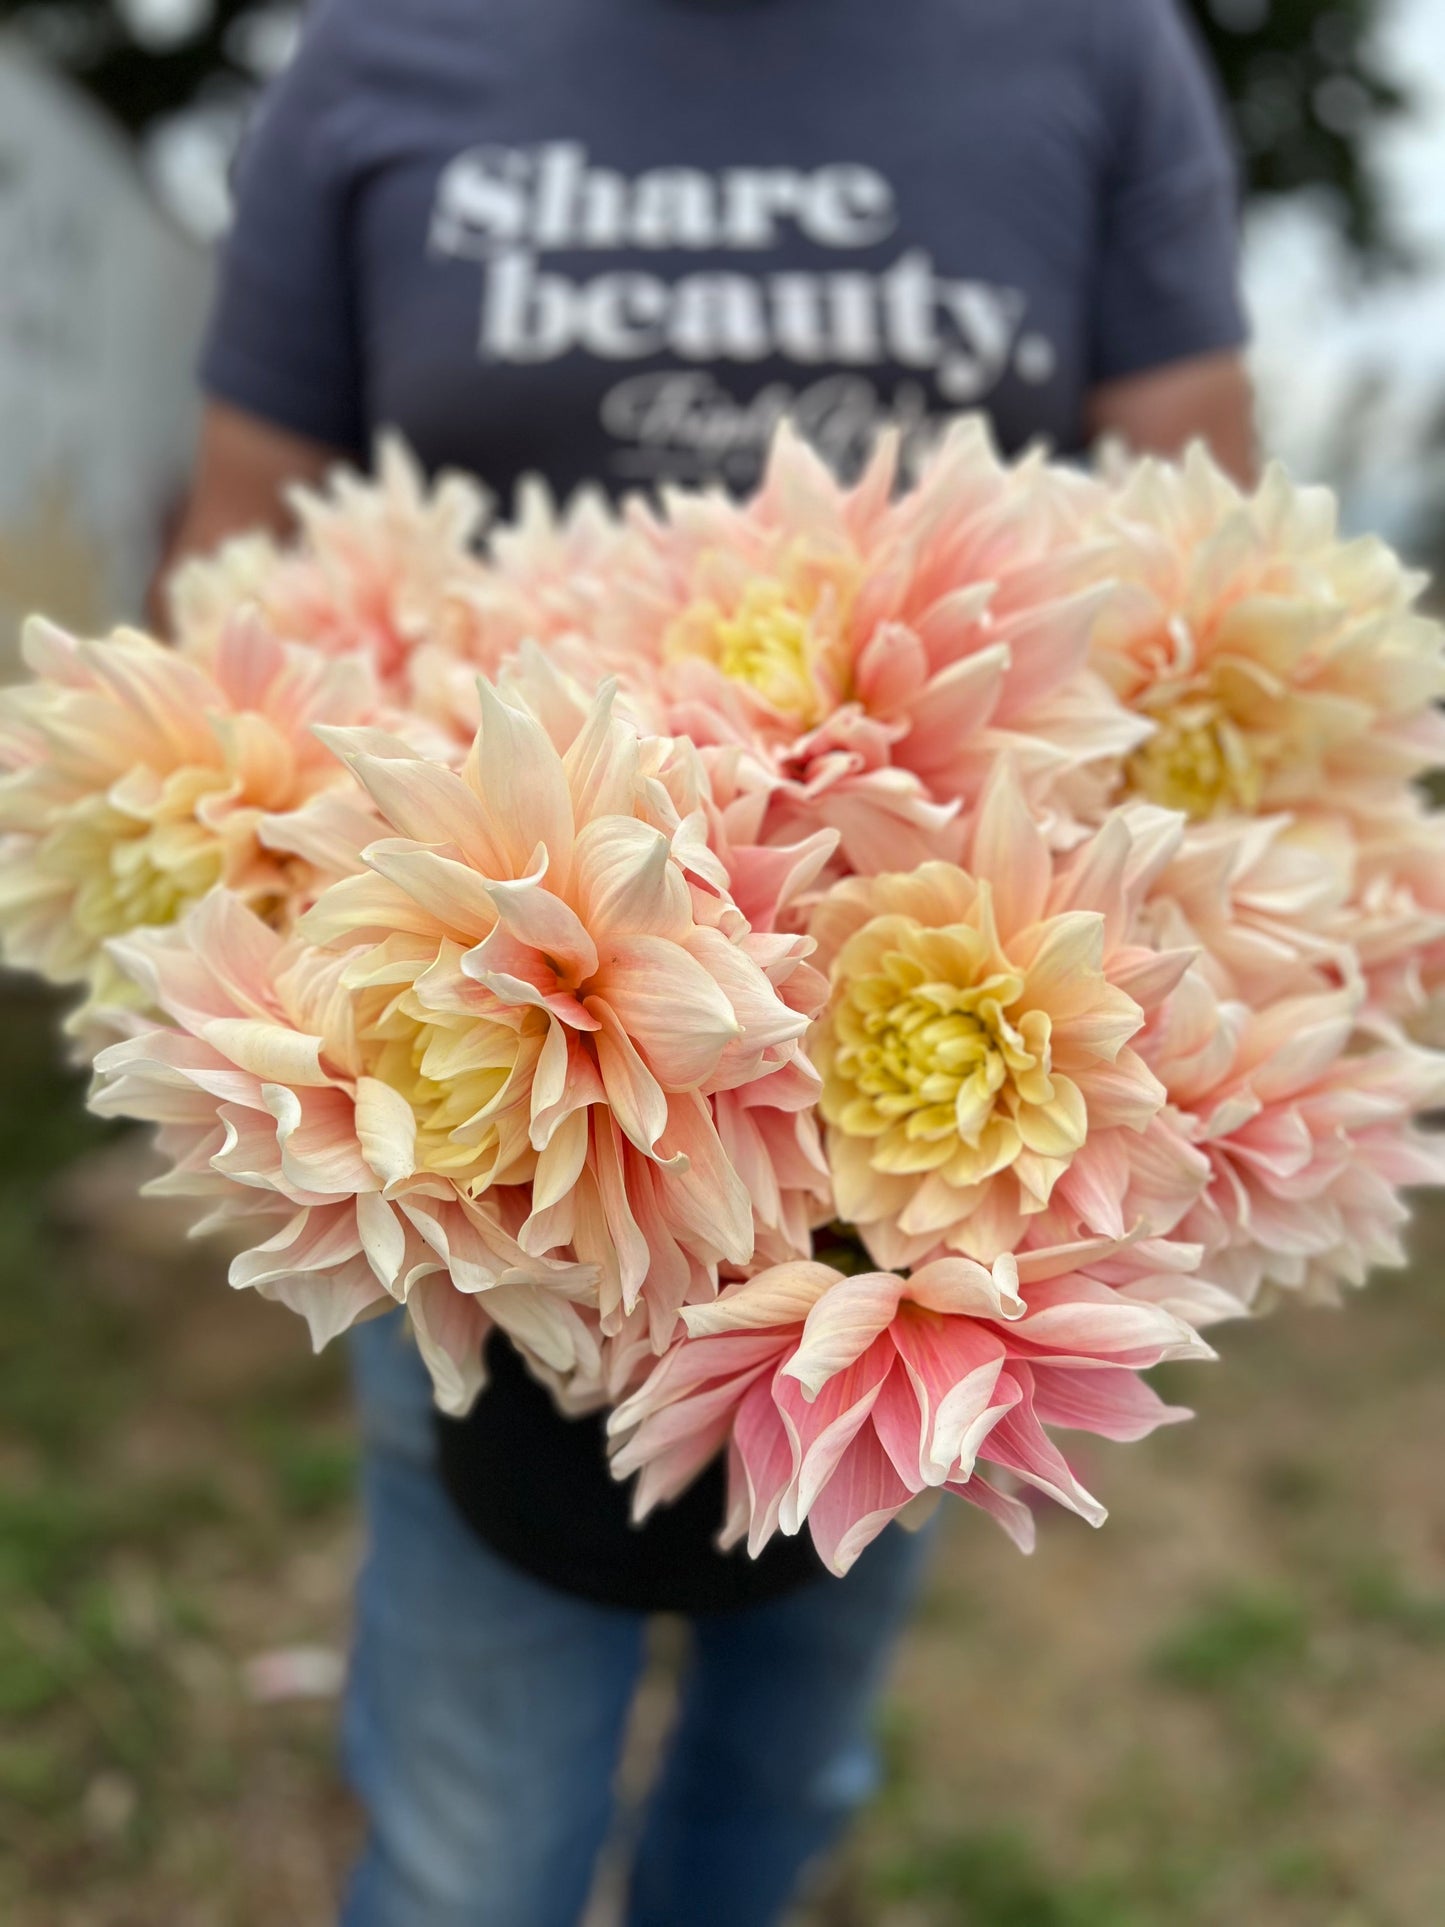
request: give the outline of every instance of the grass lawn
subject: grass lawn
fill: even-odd
[[[1062,1513],[1044,1518],[1039,1554],[1026,1562],[981,1518],[954,1507],[928,1598],[902,1658],[886,1718],[887,1789],[814,1917],[824,1927],[1427,1927],[1445,1920],[1445,1394],[1444,1209],[1421,1211],[1413,1273],[1385,1279],[1344,1314],[1294,1313],[1221,1335],[1223,1365],[1171,1370],[1170,1393],[1195,1405],[1199,1420],[1136,1447],[1088,1450],[1085,1474],[1115,1512],[1097,1535]],[[343,1647],[354,1546],[352,1447],[340,1359],[313,1360],[290,1315],[227,1291],[215,1258],[178,1246],[165,1208],[131,1201],[136,1143],[90,1123],[55,1060],[50,1006],[13,988],[0,1003],[0,1919],[10,1927],[326,1927],[356,1827],[332,1762],[333,1699],[260,1701],[246,1689],[248,1661],[275,1647]]]

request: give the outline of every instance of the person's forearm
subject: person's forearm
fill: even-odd
[[[1087,399],[1087,423],[1092,438],[1115,437],[1134,453],[1176,457],[1194,440],[1204,441],[1218,463],[1240,483],[1252,486],[1258,472],[1252,389],[1242,355],[1232,352],[1190,359],[1098,386]]]

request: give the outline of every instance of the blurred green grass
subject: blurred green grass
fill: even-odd
[[[174,1248],[172,1237],[111,1235],[109,1201],[117,1183],[129,1190],[131,1142],[86,1116],[80,1080],[62,1069],[54,1006],[42,995],[5,983],[0,1005],[0,1587],[0,1919],[19,1927],[76,1924],[287,1921],[234,1887],[234,1870],[251,1830],[234,1826],[241,1787],[275,1769],[277,1794],[304,1779],[330,1807],[329,1708],[290,1708],[261,1736],[242,1687],[241,1662],[254,1650],[294,1638],[338,1638],[354,1458],[334,1361],[313,1362],[276,1329],[238,1372],[228,1368],[232,1310],[217,1263]],[[310,1604],[285,1584],[302,1533],[319,1536],[337,1570]],[[318,1894],[335,1881],[330,1855],[311,1881]]]
[[[903,1655],[885,1721],[886,1788],[809,1920],[816,1927],[1426,1927],[1445,1920],[1445,1591],[1443,1211],[1421,1211],[1414,1270],[1382,1280],[1341,1314],[1294,1312],[1220,1335],[1221,1365],[1172,1371],[1169,1394],[1197,1407],[1198,1421],[1131,1448],[1093,1446],[1080,1459],[1114,1514],[1101,1534],[1050,1514],[1030,1562],[960,1506],[949,1521],[931,1588]],[[334,1771],[334,1702],[251,1703],[243,1668],[257,1651],[293,1644],[343,1645],[356,1534],[350,1504],[355,1458],[339,1359],[314,1360],[290,1315],[228,1292],[217,1255],[177,1244],[164,1207],[133,1202],[135,1142],[88,1121],[54,1042],[54,1009],[45,999],[11,986],[0,997],[0,1879],[0,1921],[14,1927],[325,1927],[356,1827]]]

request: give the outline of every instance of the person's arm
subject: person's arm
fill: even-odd
[[[344,450],[296,433],[223,402],[212,400],[204,408],[195,469],[190,492],[166,560],[167,572],[192,554],[209,551],[232,535],[261,527],[281,536],[290,532],[293,519],[285,497],[291,484],[315,484],[346,454]]]
[[[1134,452],[1174,456],[1197,438],[1242,483],[1253,480],[1256,465],[1251,393],[1242,353],[1247,331],[1240,291],[1238,173],[1219,98],[1200,42],[1177,0],[1110,0],[1093,11],[1101,104],[1111,142],[1091,314],[1091,378],[1085,407],[1089,435],[1115,438]]]
[[[1116,438],[1134,453],[1177,457],[1195,440],[1203,440],[1223,469],[1246,487],[1257,479],[1258,465],[1251,382],[1241,352],[1225,350],[1172,363],[1097,385],[1086,400],[1086,422],[1091,439]]]
[[[194,470],[188,495],[147,592],[146,611],[152,629],[163,634],[168,627],[167,582],[189,557],[206,554],[231,537],[256,529],[284,537],[292,532],[294,521],[286,496],[292,484],[315,485],[346,451],[288,430],[223,402],[211,399],[204,407]]]
[[[194,481],[160,575],[168,575],[180,561],[248,528],[286,532],[291,521],[284,494],[291,483],[314,483],[339,459],[362,461],[367,439],[348,216],[352,161],[345,130],[349,124],[351,0],[319,0],[309,11],[300,47],[285,75],[264,95],[242,147],[235,174],[235,220],[222,252],[218,289],[199,369],[206,404]],[[150,599],[153,610],[163,601],[159,579]]]

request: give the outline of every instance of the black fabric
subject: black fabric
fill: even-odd
[[[708,1612],[764,1603],[825,1576],[807,1533],[794,1539],[775,1537],[755,1561],[742,1548],[720,1553],[714,1543],[724,1512],[724,1469],[720,1459],[673,1505],[659,1509],[639,1528],[629,1522],[631,1488],[614,1480],[608,1472],[602,1416],[564,1419],[506,1341],[494,1336],[488,1351],[489,1385],[466,1419],[437,1418],[442,1478],[456,1506],[488,1546],[528,1575],[565,1592],[609,1605],[644,1611]]]

